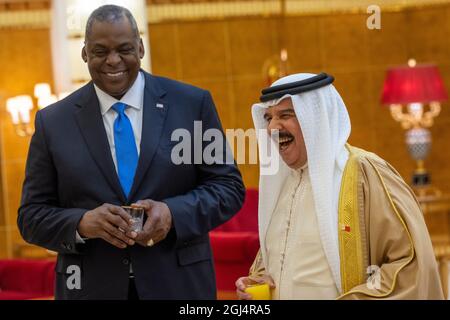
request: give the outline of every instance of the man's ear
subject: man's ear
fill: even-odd
[[[87,55],[85,46],[84,45],[81,52],[81,56],[84,62],[87,62]]]
[[[140,38],[139,43],[139,56],[141,60],[144,56],[145,52],[144,46],[142,40],[142,38]]]

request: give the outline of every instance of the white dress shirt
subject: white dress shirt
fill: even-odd
[[[118,100],[103,91],[94,84],[94,87],[98,98],[103,121],[110,147],[112,157],[117,170],[117,162],[115,153],[114,134],[114,122],[118,114],[112,107],[116,102],[121,102],[129,106],[129,107],[124,110],[131,123],[135,139],[137,150],[139,156],[142,129],[143,113],[144,95],[145,81],[143,73],[140,71],[133,85],[120,100]]]
[[[94,84],[95,91],[98,98],[103,121],[107,136],[113,161],[117,172],[117,164],[114,139],[114,122],[118,115],[118,114],[112,107],[116,102],[121,102],[129,106],[129,107],[125,109],[125,113],[129,119],[132,126],[137,149],[138,154],[139,156],[142,129],[144,97],[145,79],[143,73],[140,71],[134,83],[122,98],[118,100],[103,91]],[[84,243],[84,240],[82,239],[77,230],[76,235],[76,243]]]

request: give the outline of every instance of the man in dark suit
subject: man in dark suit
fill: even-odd
[[[59,252],[56,270],[56,299],[214,299],[216,295],[215,278],[208,232],[233,216],[241,207],[245,191],[240,174],[234,163],[194,163],[174,164],[171,157],[172,147],[179,142],[171,140],[172,131],[182,128],[193,135],[195,121],[200,121],[204,130],[215,128],[224,136],[211,96],[207,91],[171,80],[151,75],[140,69],[140,60],[144,55],[144,50],[135,21],[130,12],[122,7],[108,5],[96,9],[88,20],[82,57],[88,66],[92,81],[66,98],[38,112],[35,121],[36,130],[30,144],[18,224],[25,241]],[[146,219],[142,232],[136,233],[130,228],[130,216],[121,206],[136,203],[145,208]]]

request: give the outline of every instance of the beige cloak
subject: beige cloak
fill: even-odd
[[[393,167],[375,154],[347,145],[349,157],[344,169],[339,197],[338,220],[339,251],[342,294],[338,299],[443,299],[443,293],[430,238],[418,203],[412,191]],[[261,253],[259,252],[250,270],[251,278],[266,273]]]

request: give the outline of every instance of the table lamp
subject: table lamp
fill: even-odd
[[[415,60],[412,59],[408,61],[408,65],[393,67],[387,70],[381,100],[382,104],[389,106],[392,117],[401,124],[402,128],[406,130],[406,143],[410,155],[416,162],[416,167],[412,179],[412,184],[416,187],[427,186],[430,182],[430,177],[428,172],[425,168],[424,161],[430,151],[431,143],[431,135],[429,129],[433,124],[433,119],[440,113],[441,107],[440,102],[447,100],[447,94],[437,66],[433,64],[416,64]]]

